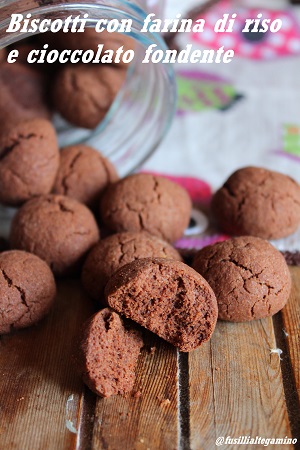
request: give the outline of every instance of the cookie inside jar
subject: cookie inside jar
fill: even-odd
[[[151,44],[164,49],[164,43],[161,36],[149,33],[141,33],[141,24],[146,16],[146,2],[113,0],[108,4],[100,1],[87,4],[79,1],[76,8],[67,2],[62,10],[60,1],[47,2],[24,1],[5,6],[0,12],[0,49],[0,91],[4,93],[0,102],[0,117],[7,121],[45,117],[51,120],[57,132],[59,148],[85,143],[98,150],[115,164],[121,176],[127,175],[141,164],[152,152],[164,136],[174,115],[176,99],[176,85],[172,67],[152,64],[141,64],[146,49]],[[7,78],[10,85],[8,99],[7,88]],[[145,134],[149,135],[149,139],[144,139]],[[7,110],[8,103],[13,105]],[[14,29],[6,32],[10,26]]]

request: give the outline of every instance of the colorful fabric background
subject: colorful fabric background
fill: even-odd
[[[300,181],[300,7],[292,7],[288,2],[272,1],[272,10],[268,9],[271,2],[235,2],[221,1],[203,17],[208,19],[206,33],[194,35],[181,35],[178,41],[181,48],[191,42],[195,48],[217,48],[224,44],[226,49],[233,48],[237,54],[230,64],[214,64],[176,65],[179,93],[178,114],[168,135],[157,151],[142,169],[179,177],[193,194],[199,224],[188,231],[187,236],[177,244],[185,248],[200,248],[219,238],[224,238],[211,224],[209,217],[209,194],[221,186],[228,176],[237,169],[248,165],[259,166],[285,173]],[[241,21],[237,19],[234,32],[225,36],[213,34],[213,23],[226,12],[236,12],[240,18],[256,18],[258,12],[262,12],[264,17],[281,18],[284,25],[282,30],[275,34],[267,33],[263,39],[254,39],[241,33]],[[294,236],[273,243],[281,250],[300,251],[300,229]],[[172,10],[171,0],[168,4],[168,15],[176,16],[176,6]]]

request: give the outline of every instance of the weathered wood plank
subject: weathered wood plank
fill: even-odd
[[[96,399],[88,390],[84,390],[86,402],[83,402],[83,387],[70,362],[74,337],[81,324],[93,311],[93,307],[81,291],[78,282],[60,282],[58,299],[51,315],[37,326],[0,339],[0,448],[45,449],[67,449],[84,448],[103,449],[177,449],[179,437],[178,420],[178,372],[177,351],[149,333],[145,339],[146,347],[142,350],[133,394],[109,399]],[[271,319],[245,324],[231,324],[220,321],[211,342],[189,355],[189,380],[185,380],[185,385],[190,387],[189,401],[182,397],[182,401],[187,403],[187,408],[181,408],[181,412],[190,410],[190,447],[195,450],[214,448],[216,437],[223,436],[237,437],[244,435],[271,437],[291,436],[282,383],[279,356],[269,351],[277,346]],[[292,269],[295,288],[289,304],[282,313],[288,346],[295,373],[295,378],[299,392],[299,317],[300,269]],[[187,448],[188,436],[183,436],[182,442]],[[157,348],[152,355],[149,350],[152,346]],[[96,406],[93,418],[94,401]]]
[[[81,324],[92,312],[92,305],[82,292],[78,282],[74,281],[59,282],[58,296],[54,307],[49,316],[36,326],[2,337],[0,344],[0,448],[30,450],[49,449],[75,449],[77,436],[74,432],[78,426],[78,419],[82,406],[82,394],[83,386],[71,363],[71,356],[74,338]]]
[[[97,400],[92,446],[94,450],[106,449],[111,450],[143,450],[147,449],[156,450],[174,450],[178,448],[177,407],[177,350],[166,343],[147,333],[144,340],[146,345],[141,353],[137,370],[137,377],[133,392],[129,395]],[[154,352],[149,352],[152,347],[156,348]]]
[[[300,397],[300,268],[291,268],[291,270],[293,281],[293,291],[290,299],[287,305],[282,312],[283,324],[284,328],[283,332],[286,334],[286,338],[295,381],[296,387],[298,394],[299,399]]]
[[[277,348],[271,318],[250,323],[238,324],[219,322],[211,342],[189,355],[190,397],[190,441],[192,450],[200,450],[215,447],[216,438],[229,436],[238,439],[240,435],[247,436],[275,437],[282,438],[286,436],[291,437],[291,433],[284,393],[279,355],[275,353],[271,354],[269,350]],[[231,445],[223,445],[222,448],[227,449],[236,448]],[[294,448],[288,445],[284,448]]]

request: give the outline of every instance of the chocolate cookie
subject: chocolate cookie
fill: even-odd
[[[93,129],[103,120],[122,85],[125,79],[126,71],[116,69],[111,66],[107,66],[99,67],[99,65],[75,65],[65,66],[57,75],[52,92],[53,103],[58,112],[68,121],[72,124],[82,128]]]
[[[146,231],[163,239],[169,242],[173,242],[179,239],[189,224],[192,204],[188,193],[181,187],[165,178],[148,174],[136,174],[123,179],[108,188],[102,198],[100,209],[100,215],[105,225],[114,232],[130,231],[137,232],[142,231]]]
[[[63,148],[60,155],[60,164],[53,190],[54,193],[69,196],[87,205],[94,209],[99,203],[101,193],[107,185],[118,180],[118,176],[114,167],[110,161],[102,156],[99,152],[85,145],[77,145]]]
[[[104,295],[104,289],[109,279],[116,270],[125,265],[135,260],[150,257],[156,257],[172,259],[182,261],[179,253],[169,244],[162,240],[147,233],[126,232],[113,235],[99,242],[90,252],[84,264],[81,277],[83,286],[93,299],[105,304]]]
[[[274,315],[284,307],[289,297],[291,290],[291,276],[283,255],[268,242],[259,238],[251,237],[239,237],[204,248],[196,255],[193,266],[208,282],[216,294],[219,310],[219,319],[237,322],[249,321]]]
[[[48,263],[56,276],[68,275],[76,273],[80,268],[83,260],[89,250],[99,239],[99,231],[94,217],[87,207],[73,199],[67,197],[56,195],[48,195],[39,197],[32,199],[22,206],[14,218],[12,224],[10,238],[12,248],[22,249],[28,251],[37,255]]]
[[[75,360],[79,374],[84,382],[93,392],[102,397],[109,397],[113,395],[126,393],[131,391],[133,387],[135,379],[135,370],[140,350],[143,345],[143,340],[139,332],[125,328],[121,319],[118,314],[108,308],[99,312],[90,319],[85,325],[82,333],[80,345],[76,350]]]
[[[219,191],[217,191],[212,200],[212,211],[221,229],[226,233],[233,235],[250,235],[268,239],[278,239],[289,235],[296,231],[300,224],[300,186],[291,178],[285,175],[260,168],[252,167],[248,167],[239,170],[233,174]]]
[[[0,121],[2,125],[5,123],[17,123],[24,120],[35,118],[45,118],[49,119],[51,116],[47,101],[48,79],[44,75],[28,66],[17,62],[13,64],[3,62],[0,67]]]
[[[11,125],[6,128],[0,130],[0,202],[12,206],[17,206],[35,196],[47,194],[51,191],[59,165],[59,152],[55,130],[50,122],[44,119],[32,119],[15,125]]]
[[[36,256],[22,251],[8,251],[0,254],[0,307],[1,311],[0,320],[0,334],[8,333],[13,330],[27,327],[37,322],[45,316],[48,312],[53,303],[56,293],[56,287],[53,275],[47,264]]]
[[[205,280],[195,271],[181,262],[159,258],[148,258],[135,261],[119,269],[112,277],[108,283],[105,290],[107,302],[113,309],[131,319],[177,347],[182,351],[187,352],[195,349],[210,339],[216,325],[218,313],[216,298],[211,288]]]

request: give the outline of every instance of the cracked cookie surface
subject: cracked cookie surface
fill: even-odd
[[[14,206],[18,206],[35,196],[47,194],[51,191],[55,179],[59,164],[59,152],[55,130],[49,121],[42,119],[33,119],[10,126],[1,130],[0,137],[0,202],[7,205]]]
[[[237,322],[249,321],[274,315],[282,309],[288,300],[291,290],[291,276],[283,255],[268,242],[262,239],[248,236],[235,238],[221,243],[206,247],[197,253],[194,260],[193,266],[208,282],[216,294],[219,310],[219,319]]]
[[[94,149],[85,145],[76,145],[63,148],[60,153],[60,163],[53,189],[53,193],[68,196],[74,198],[79,201],[94,209],[98,206],[101,194],[107,185],[118,180],[117,172],[111,162]]]
[[[109,109],[115,97],[125,80],[126,72],[112,67],[103,67],[71,64],[59,71],[54,82],[52,93],[53,103],[58,112],[67,120],[74,125],[89,129],[94,129],[103,120]]]
[[[185,189],[173,182],[165,178],[148,174],[136,174],[123,179],[109,187],[102,197],[100,205],[100,215],[105,225],[114,232],[131,231],[137,232],[144,231],[159,237],[169,242],[174,242],[181,237],[188,225],[190,220],[191,206],[191,200]]]
[[[300,186],[291,178],[282,174],[264,169],[255,167],[248,167],[239,170],[232,175],[226,182],[222,188],[214,195],[212,202],[212,211],[219,225],[223,231],[231,235],[251,235],[267,239],[278,239],[289,235],[296,231],[300,224]]]
[[[78,371],[85,384],[94,392],[101,397],[107,397],[132,391],[135,379],[135,370],[140,350],[143,346],[143,341],[140,333],[136,330],[125,327],[123,322],[119,315],[110,309],[106,308],[96,314],[90,319],[84,325],[78,348],[76,348],[75,362]]]
[[[123,232],[111,236],[100,241],[90,252],[84,264],[81,277],[83,285],[86,290],[93,299],[105,304],[104,293],[104,288],[112,274],[121,267],[131,262],[142,258],[157,257],[177,260],[181,262],[181,257],[177,251],[168,243],[158,238],[147,233]]]
[[[35,254],[47,262],[55,274],[60,276],[73,274],[79,271],[84,258],[89,250],[99,239],[99,231],[93,215],[86,206],[68,197],[56,195],[48,195],[32,199],[23,205],[13,219],[10,236],[11,247],[24,250]]]
[[[119,313],[131,319],[185,352],[193,350],[210,339],[215,327],[218,315],[217,302],[213,291],[205,279],[194,270],[182,262],[159,258],[147,258],[135,261],[119,269],[112,277],[106,286],[105,293],[108,304]]]
[[[0,254],[0,334],[5,334],[15,329],[24,328],[29,326],[37,322],[47,314],[54,301],[56,293],[56,287],[53,275],[50,269],[46,263],[36,256],[22,251],[8,251]]]

